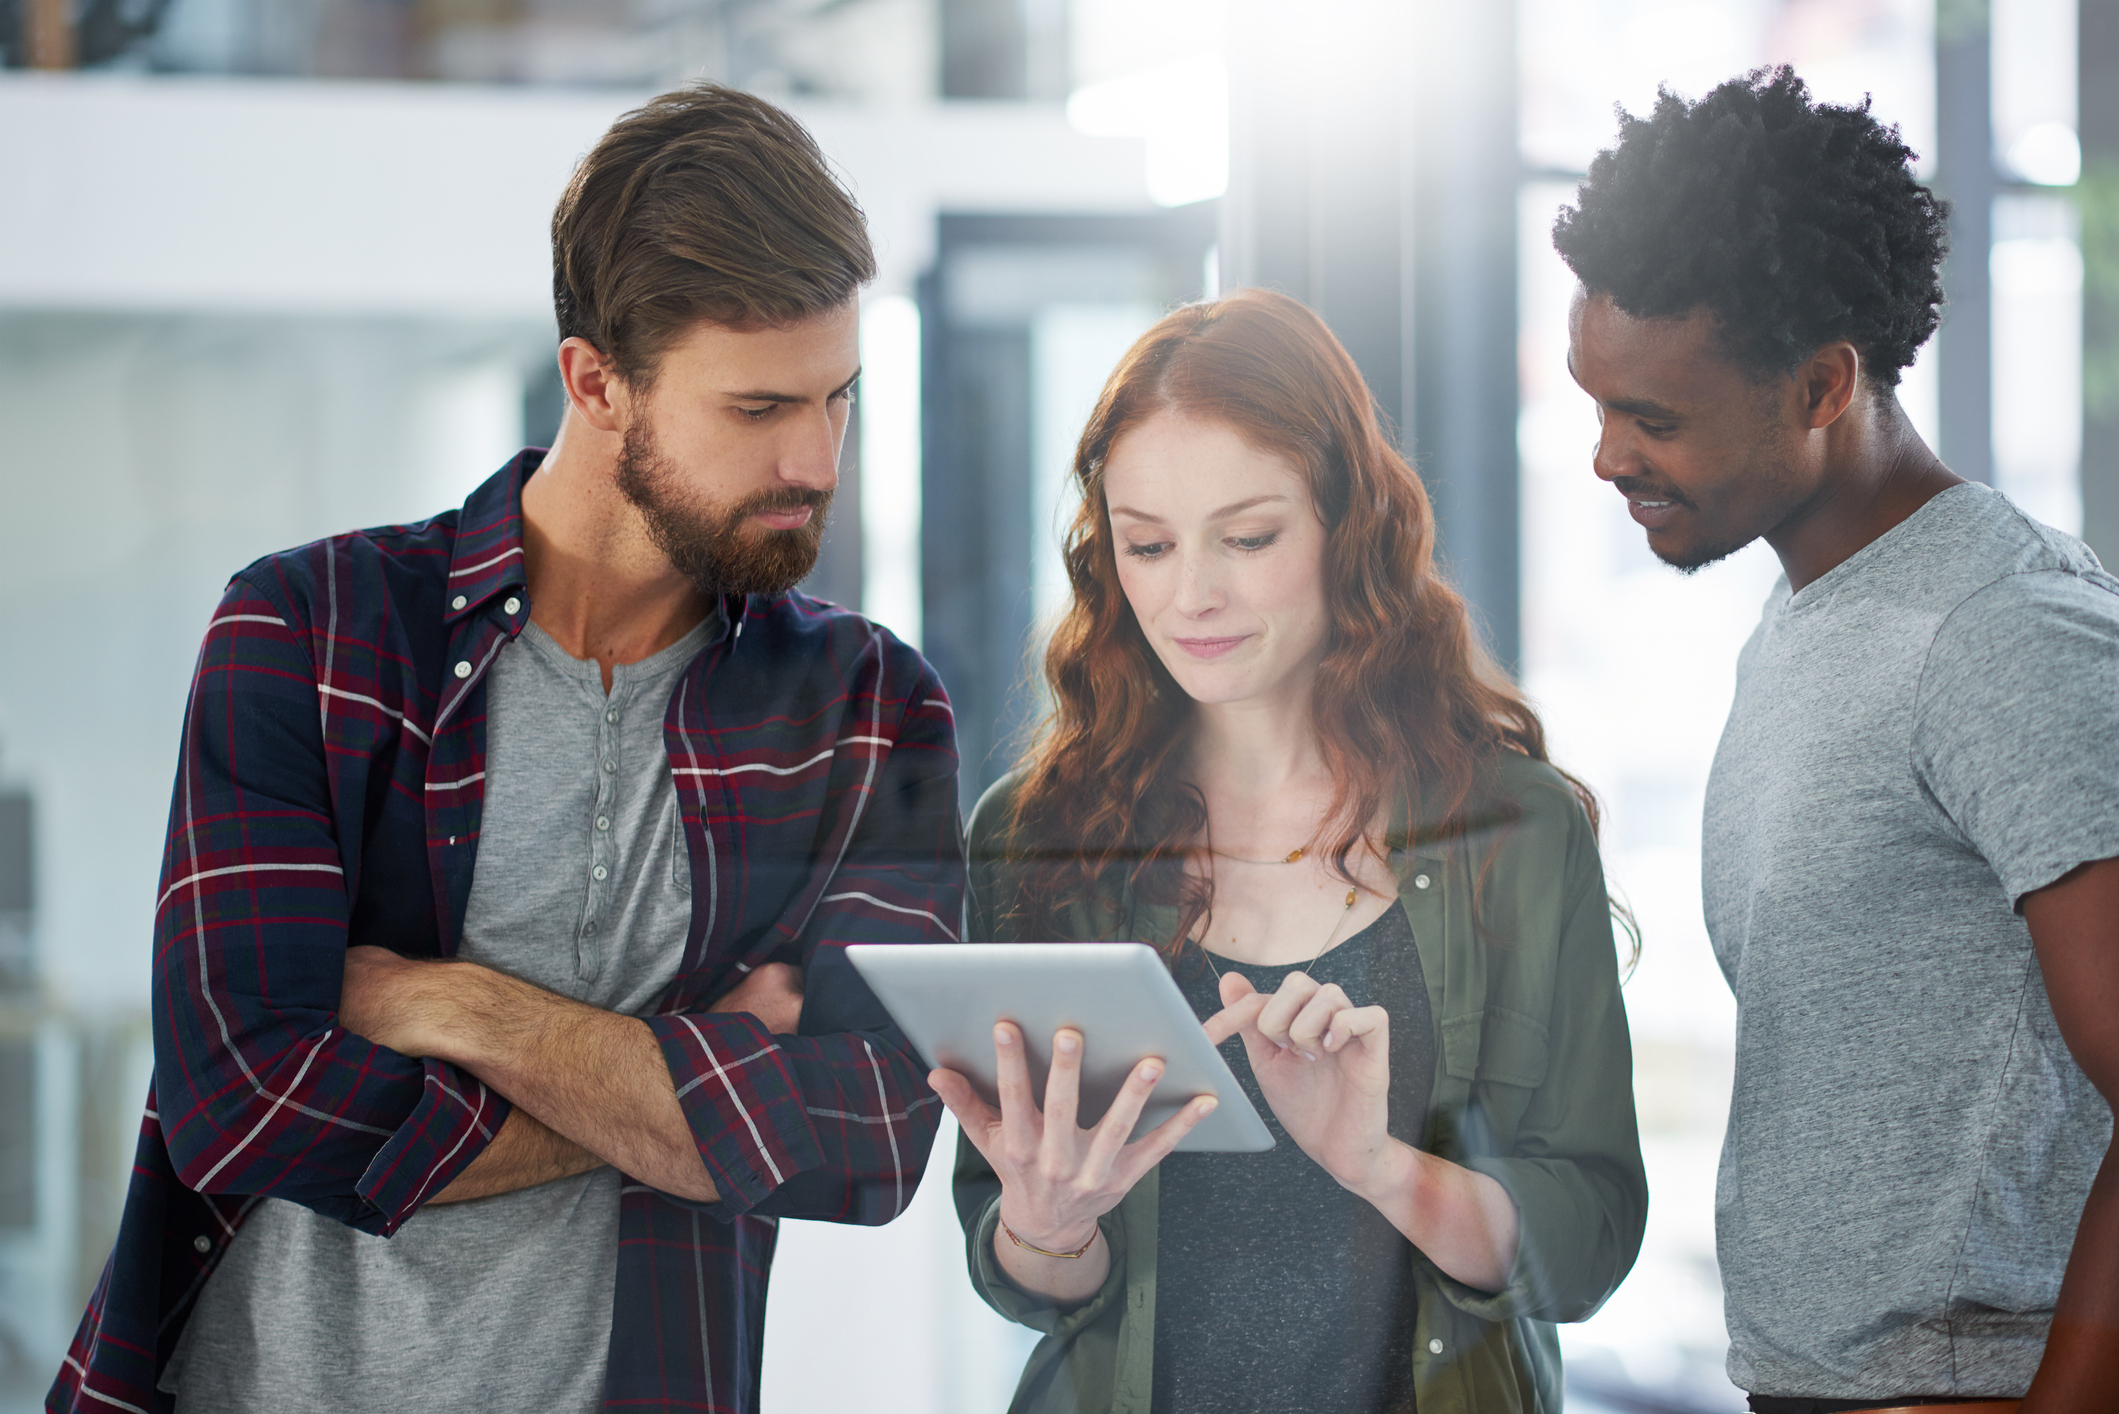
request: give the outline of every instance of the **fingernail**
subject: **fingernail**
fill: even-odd
[[[1160,1067],[1151,1063],[1141,1066],[1139,1074],[1143,1080],[1151,1083],[1159,1079],[1162,1072]]]
[[[994,1033],[995,1045],[1004,1047],[1012,1044],[1013,1039],[1011,1029],[1004,1027],[996,1027]]]
[[[1218,1099],[1210,1096],[1201,1098],[1197,1106],[1197,1112],[1203,1116],[1212,1112],[1218,1107]]]
[[[1318,1059],[1317,1055],[1306,1050],[1299,1052],[1306,1061],[1314,1061]]]
[[[1064,1031],[1055,1036],[1055,1049],[1061,1052],[1070,1054],[1077,1050],[1079,1045],[1079,1038],[1073,1033]]]

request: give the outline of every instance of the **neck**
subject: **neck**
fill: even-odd
[[[1196,708],[1189,757],[1189,776],[1202,793],[1215,826],[1216,847],[1240,854],[1281,854],[1303,840],[1283,837],[1312,828],[1332,794],[1332,783],[1318,746],[1305,694],[1229,704],[1202,704]]]
[[[705,618],[710,605],[653,544],[638,510],[619,491],[614,481],[623,439],[616,433],[595,429],[569,410],[553,448],[523,490],[525,568],[534,622],[574,658],[597,660],[608,692],[613,666],[641,661],[677,641]]]
[[[1892,389],[1875,389],[1829,426],[1811,435],[1823,440],[1824,471],[1819,491],[1765,537],[1779,557],[1792,589],[1802,589],[1905,520],[1936,494],[1964,481],[1938,459],[1912,426]]]

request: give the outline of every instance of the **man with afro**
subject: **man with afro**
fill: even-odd
[[[1938,324],[1948,207],[1913,179],[1907,146],[1868,109],[1821,104],[1785,66],[1728,82],[1693,104],[1663,92],[1649,118],[1628,117],[1555,225],[1554,242],[1581,282],[1571,315],[1570,368],[1601,414],[1593,470],[1623,495],[1656,556],[1688,573],[1764,537],[1785,569],[1739,662],[1735,697],[1707,790],[1703,878],[1707,930],[1739,1007],[1735,1083],[1715,1205],[1734,1380],[1763,1414],[1810,1414],[1936,1404],[2033,1412],[2119,1408],[2119,1162],[2108,1157],[2119,1076],[2119,585],[2085,546],[1948,469],[1912,427],[1895,393],[1901,373]]]

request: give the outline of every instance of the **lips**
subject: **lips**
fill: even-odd
[[[1678,501],[1628,495],[1627,499],[1629,513],[1636,522],[1652,531],[1667,526],[1683,508]]]
[[[1173,641],[1189,655],[1201,659],[1211,659],[1224,656],[1246,641],[1251,635],[1245,635],[1204,638],[1178,638]]]
[[[786,509],[758,512],[755,518],[773,530],[793,530],[807,524],[814,515],[814,510],[807,505]]]
[[[1635,521],[1651,531],[1666,527],[1681,510],[1690,508],[1689,502],[1679,494],[1656,487],[1638,478],[1626,477],[1615,480],[1615,487],[1626,499],[1630,515]]]

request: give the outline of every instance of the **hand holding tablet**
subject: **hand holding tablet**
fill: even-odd
[[[1255,1018],[1265,999],[1239,1004],[1200,1024],[1153,950],[1138,944],[966,944],[848,948],[848,956],[934,1069],[929,1082],[1003,1182],[1002,1229],[1017,1249],[1071,1266],[1095,1245],[1098,1223],[1148,1171],[1176,1148],[1261,1150],[1272,1147],[1272,1138],[1214,1047]],[[1101,1261],[1061,1277],[1069,1286],[1102,1270]]]
[[[1129,1132],[1135,1140],[1177,1114],[1192,1098],[1212,1094],[1219,1102],[1210,1119],[1189,1124],[1179,1149],[1254,1152],[1272,1148],[1274,1140],[1215,1048],[1235,1027],[1211,1034],[1203,1028],[1154,949],[1138,943],[968,943],[847,947],[847,957],[931,1067],[953,1071],[967,1080],[985,1106],[1001,1103],[1001,1072],[993,1028],[1004,1019],[1017,1027],[1030,1095],[1042,1094],[1055,1059],[1053,1037],[1064,1028],[1079,1035],[1083,1049],[1066,1060],[1077,1073],[1076,1119],[1083,1126],[1096,1127],[1118,1099],[1137,1063],[1154,1057],[1163,1067]]]

